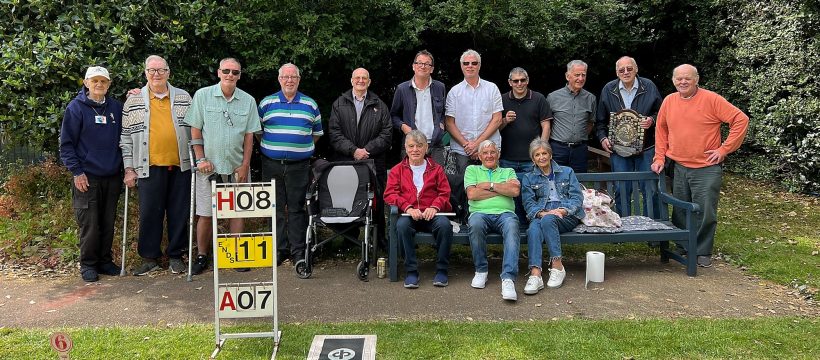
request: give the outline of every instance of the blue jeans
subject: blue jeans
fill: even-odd
[[[500,159],[499,162],[500,167],[513,169],[515,172],[518,180],[522,183],[524,174],[531,172],[534,165],[532,161],[520,161]],[[515,212],[519,219],[520,224],[525,226],[529,223],[526,217],[526,212],[523,206],[521,197],[520,195],[514,198]]]
[[[499,214],[494,214],[472,213],[469,218],[469,236],[473,259],[476,272],[487,273],[488,269],[486,235],[489,232],[496,232],[501,234],[503,239],[503,255],[501,279],[508,279],[513,280],[517,277],[520,240],[519,233],[519,224],[517,216],[512,212],[506,212]]]
[[[435,216],[430,221],[422,220],[414,220],[408,216],[400,216],[397,221],[396,226],[396,230],[398,238],[404,249],[404,259],[405,269],[407,272],[418,271],[416,252],[416,243],[413,237],[417,231],[431,232],[436,239],[437,255],[436,267],[437,271],[447,271],[449,262],[449,256],[453,237],[452,226],[446,216]]]
[[[557,141],[551,140],[549,142],[553,152],[553,158],[559,165],[571,167],[576,173],[586,173],[588,169],[588,148],[585,142],[571,146],[565,144]]]
[[[560,238],[560,233],[568,232],[575,228],[580,222],[575,216],[566,216],[562,218],[552,214],[549,214],[539,219],[534,219],[527,230],[528,242],[529,269],[535,267],[542,269],[542,244],[546,243],[551,259],[562,257]]]
[[[654,148],[650,148],[639,154],[629,157],[623,157],[615,153],[611,154],[610,159],[613,172],[651,171],[650,167],[654,156]],[[640,181],[640,189],[643,199],[643,210],[642,215],[657,219],[660,217],[660,202],[656,192],[652,199],[653,209],[653,213],[649,214],[647,211],[646,192],[647,186],[656,186],[656,184],[649,184],[645,181]],[[620,187],[616,181],[615,188],[615,193],[613,198],[616,203],[617,213],[626,215],[628,213],[622,207],[620,201]],[[631,182],[624,182],[626,196],[628,203],[632,195],[632,187]]]

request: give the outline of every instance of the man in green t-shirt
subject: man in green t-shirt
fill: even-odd
[[[485,140],[479,144],[477,151],[482,164],[468,166],[465,171],[464,184],[467,195],[470,214],[469,219],[469,236],[475,268],[475,274],[471,284],[473,288],[485,288],[488,274],[488,266],[485,235],[490,231],[501,233],[503,240],[502,287],[502,299],[513,301],[517,300],[514,281],[517,276],[520,239],[519,238],[519,222],[515,212],[514,198],[520,194],[520,184],[513,169],[498,167],[499,148],[492,140]]]

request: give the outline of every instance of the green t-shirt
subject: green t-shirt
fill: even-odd
[[[466,168],[464,178],[464,183],[465,189],[471,186],[484,182],[504,183],[511,179],[517,180],[514,170],[510,168],[504,168],[498,167],[494,170],[490,170],[482,165],[471,165]],[[512,197],[501,195],[482,200],[468,200],[469,212],[473,213],[478,212],[486,214],[500,214],[506,212],[514,212],[515,206]]]

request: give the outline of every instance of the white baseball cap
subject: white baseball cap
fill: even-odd
[[[99,66],[92,66],[87,69],[85,76],[85,79],[89,79],[97,76],[101,76],[106,78],[106,79],[110,80],[109,72],[106,68]]]

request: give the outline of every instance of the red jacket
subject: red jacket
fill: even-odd
[[[386,204],[395,205],[403,212],[412,207],[422,211],[429,207],[435,208],[440,212],[448,212],[452,211],[449,199],[451,190],[442,166],[438,164],[430,158],[426,156],[427,166],[423,176],[423,189],[418,193],[413,181],[413,172],[410,167],[408,157],[390,170],[384,194],[384,200]]]

